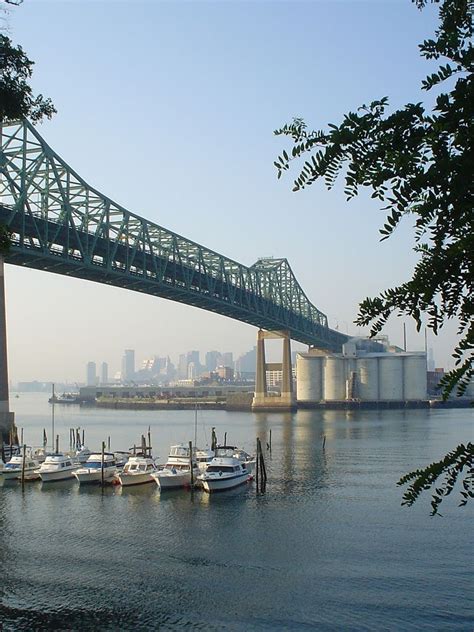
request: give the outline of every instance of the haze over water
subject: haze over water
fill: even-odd
[[[472,438],[470,410],[375,412],[303,411],[293,414],[203,412],[198,415],[198,443],[205,444],[214,425],[221,440],[227,431],[228,441],[252,449],[257,434],[265,444],[272,429],[272,452],[265,455],[269,478],[266,495],[256,497],[254,483],[233,491],[210,496],[203,493],[175,492],[160,494],[155,484],[132,488],[80,488],[75,482],[27,484],[24,495],[16,482],[0,487],[0,567],[2,578],[0,617],[6,630],[162,630],[182,628],[220,630],[472,630],[474,622],[472,603],[472,508],[458,509],[455,493],[442,504],[443,518],[429,518],[429,496],[411,509],[400,507],[401,490],[394,484],[403,473],[439,458],[449,449]],[[69,427],[85,427],[88,447],[97,448],[110,434],[113,449],[129,448],[150,425],[155,451],[162,463],[171,443],[194,439],[193,411],[141,412],[56,407],[55,420],[63,448],[67,448]],[[27,443],[40,443],[44,426],[50,435],[50,408],[43,393],[12,400]]]

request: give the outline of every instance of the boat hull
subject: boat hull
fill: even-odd
[[[0,476],[5,480],[10,480],[21,479],[22,473],[21,467],[17,469],[11,470],[5,469],[0,472]],[[35,480],[39,478],[39,476],[37,473],[37,467],[29,469],[25,469],[25,480]]]
[[[160,472],[154,475],[153,477],[160,490],[173,489],[191,486],[191,471],[185,471],[174,474],[167,474]],[[196,469],[194,472],[194,476],[195,480],[199,471]]]
[[[41,472],[38,474],[43,482],[52,482],[70,479],[74,478],[74,470],[73,469],[69,470],[63,471]]]
[[[199,480],[201,483],[204,490],[209,493],[231,489],[247,482],[249,478],[249,473],[245,471],[245,473],[230,477],[224,477],[200,478]]]
[[[117,477],[120,483],[123,487],[130,486],[150,483],[154,483],[154,479],[150,473],[146,472],[145,473],[133,474],[121,474]]]
[[[87,472],[83,471],[75,471],[74,475],[80,484],[100,484],[102,480],[102,474],[100,469],[96,470]],[[113,479],[117,471],[115,467],[113,468],[104,468],[104,481],[109,481]]]

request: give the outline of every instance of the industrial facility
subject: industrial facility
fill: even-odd
[[[427,400],[427,372],[425,352],[407,352],[389,345],[387,337],[376,340],[354,338],[344,344],[342,354],[329,354],[316,349],[310,349],[308,353],[299,353],[297,357],[297,404],[316,404],[320,402],[340,402],[347,401],[374,402],[410,402]]]

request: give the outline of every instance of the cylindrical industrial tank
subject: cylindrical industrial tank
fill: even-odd
[[[377,401],[379,398],[379,387],[378,364],[378,357],[372,357],[370,358],[361,358],[357,359],[358,387],[358,396],[361,400],[368,401]]]
[[[425,354],[419,354],[415,355],[408,355],[403,357],[404,371],[404,400],[422,400],[427,398],[427,383],[426,362],[426,358]]]
[[[379,396],[380,400],[393,400],[402,401],[404,398],[403,385],[403,355],[388,353],[379,357]]]
[[[322,398],[322,367],[324,358],[320,356],[303,355],[297,354],[297,400],[304,402],[319,402]]]
[[[324,374],[324,400],[344,400],[346,392],[346,381],[344,360],[342,357],[332,356],[327,356],[326,358]]]

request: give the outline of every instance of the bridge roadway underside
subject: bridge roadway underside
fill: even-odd
[[[8,263],[92,281],[136,291],[202,308],[268,330],[289,330],[291,339],[329,351],[340,351],[343,343],[347,340],[346,336],[312,321],[252,292],[168,258],[140,250],[60,224],[42,219],[27,213],[12,212],[12,209],[0,205],[0,223],[6,224],[11,231],[20,236],[19,242],[15,240],[4,260]],[[72,253],[82,251],[81,257]]]

